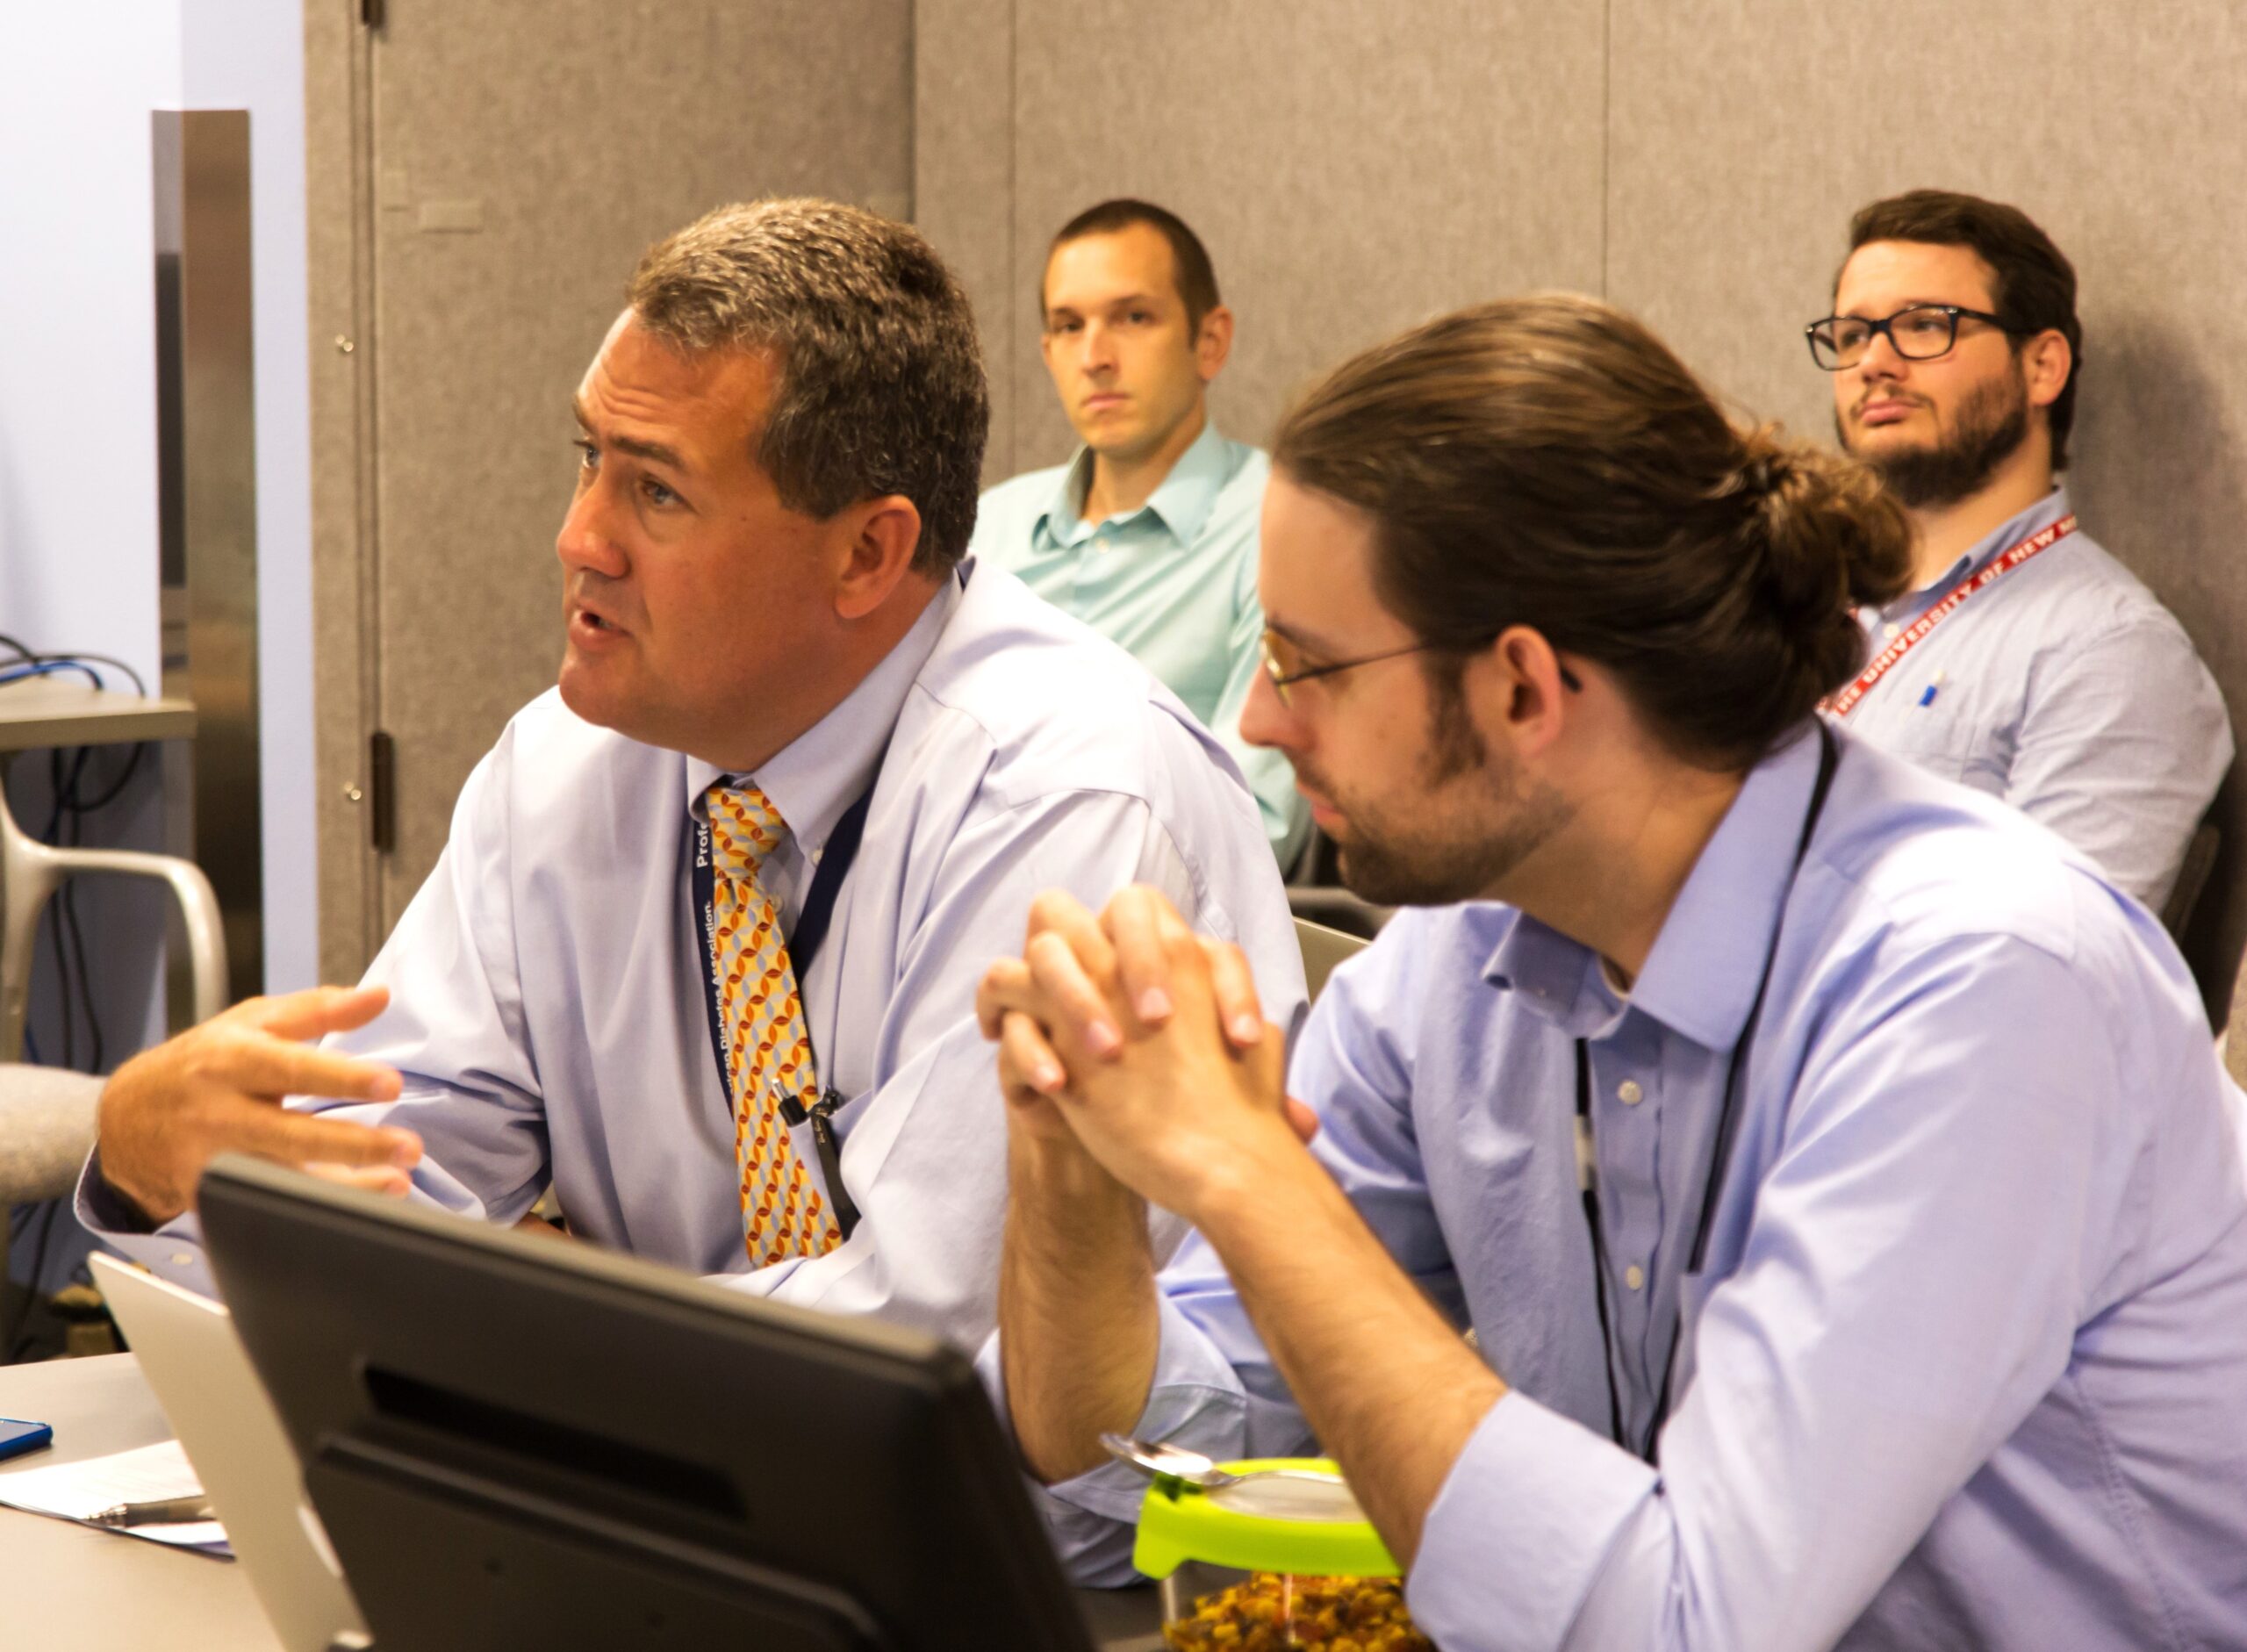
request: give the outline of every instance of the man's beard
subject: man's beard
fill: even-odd
[[[1956,504],[1978,492],[2021,445],[2028,433],[2027,384],[2016,369],[1970,391],[1959,403],[1954,431],[1931,446],[1886,448],[1865,451],[1851,442],[1846,426],[1838,430],[1843,446],[1875,470],[1897,502],[1912,510],[1937,509]]]
[[[1549,785],[1526,791],[1511,763],[1493,763],[1469,717],[1456,677],[1433,680],[1428,753],[1418,778],[1418,794],[1398,808],[1382,802],[1360,802],[1346,808],[1352,837],[1338,846],[1339,873],[1345,887],[1367,901],[1388,907],[1449,904],[1484,896],[1568,820],[1571,810]],[[1447,808],[1434,796],[1439,786],[1451,792]],[[1332,789],[1314,783],[1315,788],[1334,798]],[[1471,774],[1480,784],[1464,784]]]

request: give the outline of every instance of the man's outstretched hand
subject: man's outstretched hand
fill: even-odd
[[[421,1142],[412,1131],[289,1111],[278,1104],[292,1094],[362,1103],[395,1101],[400,1091],[399,1075],[389,1067],[313,1048],[311,1040],[368,1024],[388,1004],[387,989],[319,988],[284,995],[248,1000],[129,1060],[111,1077],[99,1101],[97,1138],[103,1179],[156,1225],[190,1208],[197,1180],[212,1158],[228,1150],[248,1153],[369,1189],[402,1195],[421,1155]]]

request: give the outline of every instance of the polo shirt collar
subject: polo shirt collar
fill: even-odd
[[[1206,525],[1226,479],[1230,445],[1219,432],[1213,419],[1205,417],[1203,429],[1181,456],[1141,510],[1153,513],[1179,545],[1191,544]],[[1084,522],[1081,511],[1091,481],[1093,456],[1088,449],[1080,447],[1064,470],[1053,497],[1033,526],[1033,533],[1042,531],[1057,544],[1066,546],[1079,542],[1102,525]]]
[[[715,781],[754,780],[779,815],[808,861],[815,866],[835,826],[874,777],[907,698],[960,600],[962,582],[948,578],[906,635],[843,700],[815,724],[769,759],[753,775],[743,776],[689,756],[686,761],[686,801],[689,810],[700,819],[706,791]]]
[[[1715,1053],[1729,1052],[1745,1029],[1791,883],[1797,846],[1816,780],[1821,744],[1812,729],[1755,767],[1687,878],[1630,993],[1629,1005]],[[1619,1021],[1620,1003],[1602,980],[1597,957],[1589,948],[1524,914],[1500,940],[1485,966],[1485,980],[1523,995],[1526,1003],[1575,1038],[1600,1038]]]

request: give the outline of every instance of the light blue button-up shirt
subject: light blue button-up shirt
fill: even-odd
[[[2158,912],[2175,880],[2188,844],[2234,757],[2233,734],[2221,693],[2178,621],[2136,577],[2079,528],[1968,600],[1911,650],[1846,717],[1862,738],[2021,808],[2086,852],[2118,886]],[[1982,539],[1931,585],[1863,614],[1872,655],[1993,558],[2073,510],[2061,488]]]
[[[1080,516],[1091,476],[1092,455],[1082,449],[1069,463],[1015,478],[984,494],[973,544],[974,555],[1014,571],[1034,591],[1131,650],[1220,738],[1250,781],[1279,861],[1290,866],[1308,831],[1309,815],[1287,760],[1276,751],[1249,746],[1238,736],[1240,716],[1260,663],[1262,614],[1256,591],[1260,514],[1270,463],[1260,449],[1224,438],[1210,422],[1140,510],[1094,523]]]
[[[1206,731],[1128,654],[1032,596],[1001,570],[980,568],[963,590],[949,583],[904,640],[835,710],[755,773],[792,831],[759,872],[792,928],[832,827],[879,766],[861,845],[800,993],[820,1081],[842,1091],[840,1176],[862,1216],[853,1237],[827,1255],[748,1269],[730,1112],[716,1069],[691,885],[689,813],[717,770],[579,721],[550,691],[517,715],[463,789],[444,854],[369,971],[393,998],[379,1020],[332,1045],[399,1067],[406,1090],[394,1106],[337,1110],[419,1131],[427,1153],[413,1179],[419,1197],[501,1224],[519,1219],[550,1179],[573,1229],[587,1238],[801,1306],[883,1316],[974,1347],[992,1328],[1005,1180],[1004,1130],[992,1054],[973,1021],[973,995],[988,960],[1019,951],[1032,896],[1057,886],[1095,907],[1133,880],[1161,886],[1204,926],[1238,939],[1283,1017],[1303,1002],[1300,952],[1253,801]],[[131,1239],[93,1165],[81,1184],[81,1213],[160,1272],[208,1290],[192,1218]],[[798,1126],[798,1154],[818,1176],[808,1126]]]
[[[1316,1151],[1399,1262],[1465,1325],[1511,1388],[1473,1434],[1429,1514],[1407,1594],[1418,1622],[1446,1649],[1965,1648],[2072,1652],[2247,1645],[2247,1103],[2217,1067],[2193,980],[2157,924],[2041,827],[1847,737],[1829,800],[1790,899],[1785,886],[1816,769],[1816,742],[1803,740],[1755,769],[1691,874],[1626,1001],[1584,947],[1498,904],[1405,912],[1330,980],[1295,1052],[1291,1088],[1321,1112]],[[1230,1459],[1303,1448],[1306,1427],[1210,1250],[1194,1239],[1164,1275],[1159,1375],[1138,1432]],[[1608,1440],[1609,1397],[1574,1150],[1574,1040],[1590,1042],[1596,1158],[1623,1422],[1643,1438],[1681,1310],[1674,1406],[1652,1467]],[[1116,1582],[1144,1480],[1112,1467],[1045,1493],[1049,1516],[1082,1575]],[[1737,1143],[1701,1274],[1686,1274],[1727,1070],[1777,932],[1769,994],[1744,1072]]]

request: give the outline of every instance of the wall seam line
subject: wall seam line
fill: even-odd
[[[1612,16],[1614,0],[1603,0],[1601,133],[1600,225],[1601,298],[1612,303],[1611,271],[1612,143],[1613,119],[1612,85],[1613,45]]]
[[[1019,177],[1019,39],[1020,0],[1010,0],[1009,9],[1007,234],[1006,238],[1005,293],[1013,293],[1018,271]],[[1008,381],[1007,400],[1009,431],[1004,468],[1009,476],[1019,471],[1020,413],[1018,399],[1013,392],[1016,386],[1015,328],[1002,326],[1002,335],[1007,341],[1004,361]],[[1009,314],[1009,305],[1002,301],[1001,317]]]

